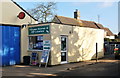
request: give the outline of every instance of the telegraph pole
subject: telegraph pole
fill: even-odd
[[[98,23],[100,23],[100,15],[98,15]]]

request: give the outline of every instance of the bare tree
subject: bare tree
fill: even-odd
[[[42,2],[38,3],[35,7],[35,8],[30,9],[26,10],[36,19],[40,22],[50,22],[53,18],[55,14],[56,8],[56,3],[54,2]]]

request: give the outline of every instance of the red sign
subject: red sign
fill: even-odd
[[[24,12],[20,12],[18,16],[16,16],[20,19],[24,19],[25,15],[25,13]]]

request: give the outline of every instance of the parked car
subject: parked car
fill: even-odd
[[[115,47],[114,51],[115,57],[115,59],[120,59],[120,44],[117,44]]]

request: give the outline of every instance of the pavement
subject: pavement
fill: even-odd
[[[42,76],[40,77],[45,76],[57,76],[57,74],[55,73],[63,72],[76,69],[79,68],[89,65],[97,64],[103,62],[107,62],[105,61],[110,62],[111,62],[112,61],[111,60],[107,60],[109,58],[106,56],[108,58],[99,59],[96,63],[96,60],[92,60],[83,62],[71,63],[59,65],[54,66],[50,67],[45,67],[47,68],[43,67],[34,66],[24,65],[18,65],[10,66],[2,67],[2,76],[24,76],[29,77]],[[118,61],[116,60],[112,60],[113,63],[114,62]]]

